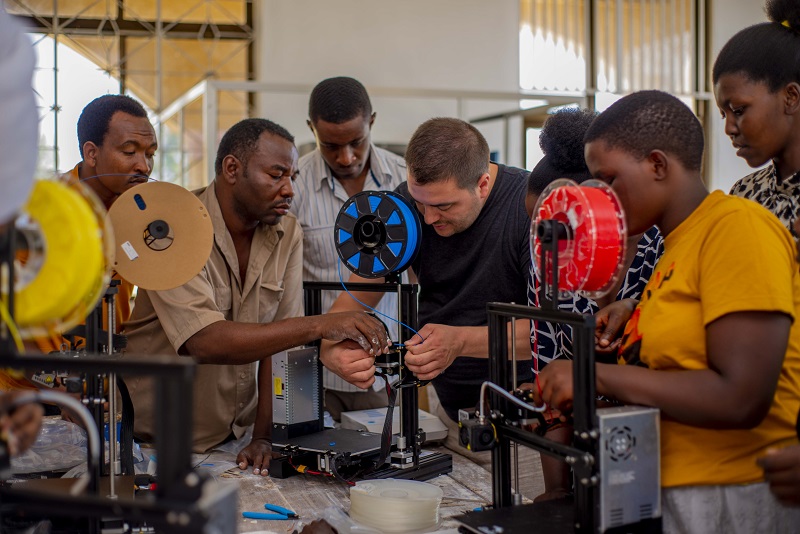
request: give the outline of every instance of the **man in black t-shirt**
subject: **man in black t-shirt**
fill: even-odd
[[[488,334],[486,306],[488,302],[527,302],[527,281],[530,263],[529,242],[530,221],[524,206],[528,172],[489,162],[489,146],[476,127],[458,119],[436,118],[423,123],[412,136],[406,154],[408,181],[396,191],[416,204],[422,224],[421,249],[411,268],[420,285],[419,309],[420,334],[405,343],[408,350],[405,360],[408,368],[423,380],[432,380],[442,406],[449,419],[456,422],[458,409],[476,407],[481,383],[488,379]],[[342,343],[335,345],[325,343],[322,348],[321,358],[326,367],[352,384],[365,388],[374,382],[374,358],[351,344]],[[518,321],[516,327],[518,354],[518,378],[520,382],[532,379],[528,321]],[[361,308],[349,295],[341,294],[330,311]],[[380,293],[356,293],[359,299],[373,307],[380,299]],[[368,280],[352,275],[349,282],[384,282],[381,278]]]

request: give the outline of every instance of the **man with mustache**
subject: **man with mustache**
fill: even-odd
[[[153,162],[158,145],[154,129],[142,104],[127,95],[109,95],[98,97],[85,106],[78,120],[77,129],[81,161],[71,170],[61,175],[61,179],[76,187],[82,185],[94,193],[108,210],[120,195],[132,187],[147,181],[153,169]],[[118,292],[115,302],[116,334],[121,328],[122,324],[130,318],[134,286],[114,272],[111,278],[119,281]],[[83,337],[69,338],[59,336],[39,337],[34,340],[39,350],[44,353],[59,351],[63,348],[83,348]],[[4,373],[0,373],[0,388],[22,387],[32,389],[36,386],[24,378],[15,379]],[[105,328],[107,315],[104,310],[102,316]]]
[[[240,452],[236,460],[242,470],[252,463],[254,474],[266,475],[271,449],[272,398],[271,355],[321,338],[337,341],[351,339],[371,355],[386,351],[391,342],[382,324],[362,311],[303,317],[302,282],[302,231],[296,218],[289,212],[294,195],[292,183],[298,172],[298,154],[292,134],[267,119],[246,119],[231,127],[220,142],[215,163],[216,177],[209,186],[195,192],[208,210],[214,229],[214,242],[209,259],[201,272],[181,287],[163,291],[140,290],[131,321],[124,326],[130,357],[171,354],[191,357],[200,364],[195,372],[193,442],[194,453],[206,452],[228,440],[242,437],[249,425],[255,423],[251,443]],[[135,408],[135,435],[144,440],[154,439],[154,386],[149,379],[135,377],[129,387]]]
[[[139,102],[125,95],[103,95],[90,102],[82,111],[77,127],[81,160],[72,170],[63,176],[69,180],[79,180],[96,194],[108,210],[118,197],[133,186],[147,181],[153,169],[153,161],[158,145],[154,128],[149,121],[146,110]]]

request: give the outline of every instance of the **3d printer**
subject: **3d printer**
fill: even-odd
[[[583,291],[592,297],[610,289],[621,270],[626,238],[625,221],[617,197],[607,185],[592,180],[579,186],[568,180],[557,180],[543,192],[535,209],[531,233],[531,254],[538,273],[540,307],[495,303],[488,303],[490,346],[490,372],[491,410],[462,426],[462,444],[492,450],[493,509],[457,517],[466,531],[478,533],[583,532],[661,532],[659,411],[655,409],[632,406],[597,409],[595,389],[594,317],[560,311],[557,306],[561,292]],[[573,334],[574,367],[573,445],[558,444],[522,427],[534,407],[507,393],[513,386],[504,364],[508,356],[507,325],[514,317],[571,325]],[[574,498],[515,506],[511,491],[511,447],[515,442],[563,459],[572,467],[574,475]]]
[[[385,278],[385,283],[350,284],[344,289],[397,294],[400,335],[391,352],[376,359],[377,374],[385,378],[398,376],[393,386],[387,381],[389,404],[382,434],[343,429],[325,429],[323,423],[322,376],[317,347],[295,349],[273,356],[273,450],[286,455],[271,462],[270,474],[279,478],[310,470],[349,480],[353,478],[398,478],[425,480],[452,471],[452,459],[450,455],[422,450],[425,434],[418,426],[418,388],[423,385],[404,365],[403,342],[413,335],[410,325],[417,325],[418,286],[401,282],[400,275],[412,262],[419,248],[420,224],[414,208],[401,196],[392,192],[365,191],[352,196],[340,210],[334,229],[336,248],[342,263],[353,272],[365,278]],[[322,290],[343,290],[344,282],[305,282],[305,314],[320,314]],[[392,417],[395,404],[399,405],[401,422],[399,435],[392,436]]]
[[[104,294],[112,304],[114,291],[105,291],[113,260],[106,247],[111,231],[100,231],[105,222],[105,211],[91,209],[90,194],[56,181],[37,181],[32,197],[18,222],[31,231],[22,233],[28,260],[20,277],[14,273],[20,250],[15,243],[19,230],[0,231],[0,272],[4,273],[0,289],[9,313],[0,326],[0,365],[11,368],[64,370],[82,381],[80,401],[54,391],[29,392],[17,402],[44,401],[66,405],[83,418],[90,440],[86,476],[76,481],[63,479],[30,481],[55,484],[32,484],[0,485],[0,530],[7,532],[47,531],[43,524],[60,532],[130,532],[133,527],[140,531],[221,534],[236,530],[236,488],[220,485],[191,469],[191,411],[193,390],[194,362],[165,357],[148,358],[146,362],[111,355],[116,344],[113,338],[113,305],[108,305],[109,325],[103,336],[98,302]],[[132,478],[116,479],[118,468],[113,445],[109,447],[108,485],[103,488],[102,431],[105,402],[114,414],[116,374],[153,376],[156,383],[156,405],[170,407],[156,412],[158,462],[156,491],[134,498]],[[116,225],[118,239],[124,224],[133,237],[122,242],[138,249],[144,258],[163,265],[163,249],[149,249],[144,240],[151,222],[170,229],[164,220],[172,221],[176,204],[198,202],[193,194],[173,184],[154,182],[132,188],[115,202],[124,222]],[[63,353],[46,355],[20,354],[21,338],[14,325],[35,336],[42,324],[63,332],[88,316],[85,328],[86,352],[79,355]],[[196,266],[185,263],[170,273],[187,280],[202,268],[204,251],[194,242],[198,257]],[[91,263],[68,261],[60,253],[68,250],[91,259]],[[180,233],[177,243],[192,247],[191,233]],[[132,272],[125,277],[143,287],[152,286]],[[212,236],[208,222],[205,255],[210,249]],[[178,223],[195,227],[202,235],[204,225],[185,221]],[[105,356],[94,352],[101,346],[109,352]],[[125,211],[125,205],[136,211],[135,217]],[[184,280],[175,279],[168,283],[182,284]],[[111,443],[116,442],[111,424]]]

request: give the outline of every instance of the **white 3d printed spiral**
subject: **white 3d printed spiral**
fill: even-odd
[[[439,487],[424,482],[393,479],[369,480],[359,482],[350,489],[350,517],[356,522],[388,533],[403,532],[418,532],[437,527],[440,521],[439,508],[443,494]]]

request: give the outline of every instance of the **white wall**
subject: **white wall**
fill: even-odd
[[[764,2],[759,0],[710,0],[709,14],[710,18],[710,47],[709,54],[710,60],[707,71],[710,80],[713,63],[719,51],[731,36],[745,27],[767,20],[763,8]],[[736,180],[752,172],[743,159],[737,157],[729,139],[725,134],[723,122],[713,100],[711,101],[711,112],[707,120],[710,126],[708,144],[709,156],[709,168],[706,174],[709,179],[711,189],[721,189],[727,192]]]
[[[460,91],[518,91],[518,0],[265,0],[256,4],[258,24],[257,78],[261,82],[303,84],[310,88],[326,77],[343,75],[355,77],[368,88],[430,89]],[[455,99],[372,97],[373,108],[378,115],[373,131],[374,142],[405,143],[420,122],[435,116],[460,116],[466,120],[490,113],[515,109],[516,102],[481,101],[471,100],[463,103],[460,110]],[[258,101],[260,114],[283,125],[295,135],[299,144],[314,140],[306,125],[308,94],[262,94]],[[502,157],[508,164],[521,165],[521,132],[519,124],[515,123],[513,153]],[[484,132],[492,149],[503,151],[503,139],[493,128]]]
[[[432,89],[454,91],[518,91],[518,40],[519,8],[516,0],[264,0],[255,3],[258,34],[256,61],[257,79],[262,82],[305,85],[309,90],[304,92],[263,94],[258,98],[259,114],[284,125],[296,136],[298,144],[314,141],[306,125],[308,93],[317,82],[330,76],[345,75],[357,78],[369,88]],[[517,107],[514,102],[467,100],[460,107],[454,98],[435,98],[372,96],[373,106],[378,115],[373,132],[373,140],[380,143],[405,143],[418,125],[432,116],[459,116],[465,120]],[[766,20],[762,0],[709,0],[709,80],[714,58],[726,41],[737,31],[749,25]],[[752,171],[735,153],[723,130],[723,125],[712,100],[707,144],[709,153],[707,175],[712,189],[728,190],[736,180]],[[499,151],[504,162],[522,167],[523,137],[521,121],[515,120],[510,127],[509,154],[505,154],[505,130],[500,122],[490,122],[479,125],[493,150]]]

